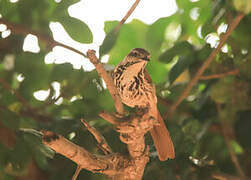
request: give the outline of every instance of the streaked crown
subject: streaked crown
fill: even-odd
[[[136,48],[132,49],[130,53],[129,53],[127,57],[131,58],[135,58],[147,61],[150,61],[150,53],[144,49],[142,48]]]

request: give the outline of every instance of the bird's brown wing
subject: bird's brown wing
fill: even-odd
[[[169,158],[174,159],[175,157],[175,155],[174,146],[168,131],[162,118],[157,108],[157,100],[156,98],[156,102],[151,103],[150,112],[152,112],[154,117],[157,117],[157,119],[160,125],[154,126],[153,129],[150,130],[151,135],[158,153],[158,156],[161,161],[164,161],[168,159]],[[144,72],[146,80],[150,83],[152,84],[152,79],[146,69]]]

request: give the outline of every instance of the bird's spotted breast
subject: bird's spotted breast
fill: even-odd
[[[127,74],[123,72],[125,72],[126,68],[118,66],[114,73],[114,81],[115,85],[117,88],[120,96],[123,102],[127,105],[131,107],[136,107],[134,106],[141,107],[146,107],[148,104],[150,100],[152,85],[150,84],[145,80],[143,70],[138,73],[139,74],[132,76],[130,79],[123,77]]]

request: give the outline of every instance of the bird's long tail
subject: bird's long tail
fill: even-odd
[[[150,131],[151,135],[158,153],[158,156],[161,161],[164,161],[168,159],[169,158],[174,159],[175,157],[175,155],[174,146],[168,131],[162,118],[159,112],[157,112],[157,118],[159,122],[159,125],[154,126]]]

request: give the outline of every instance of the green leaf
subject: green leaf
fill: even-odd
[[[211,20],[209,20],[203,24],[201,31],[202,36],[205,37],[207,37],[205,36],[212,32],[215,32],[215,28],[214,28],[212,23]]]
[[[193,46],[189,43],[186,41],[181,41],[183,42],[179,42],[176,44],[171,48],[167,50],[163,53],[160,55],[159,60],[163,62],[168,63],[172,61],[175,56],[186,56],[191,54],[192,52],[193,54]]]
[[[70,78],[71,74],[73,71],[74,70],[72,64],[68,63],[63,63],[65,64],[58,64],[54,65],[50,76],[50,80],[51,82],[55,81],[62,82],[62,81]]]
[[[21,130],[24,140],[24,141],[31,149],[34,154],[42,154],[47,157],[52,158],[54,157],[55,153],[53,150],[43,144],[41,138],[42,136],[40,132],[33,129],[22,129],[22,132]]]
[[[64,16],[56,19],[62,24],[64,28],[73,40],[77,41],[81,43],[92,43],[93,39],[93,36],[91,31],[87,25],[82,21],[73,17],[68,16]]]
[[[54,1],[50,1],[50,6],[54,6],[55,3],[57,7],[52,9],[54,10],[53,14],[53,19],[56,18],[60,17],[64,17],[68,15],[68,11],[67,13],[69,6],[70,6],[74,4],[79,2],[81,0],[62,0],[58,3],[53,0]]]
[[[146,36],[146,40],[147,48],[148,46],[151,50],[155,51],[160,49],[161,45],[164,40],[165,29],[174,18],[176,16],[172,16],[168,17],[162,18],[159,19],[150,26],[148,31],[147,32]]]
[[[42,133],[41,132],[34,129],[26,128],[20,128],[19,130],[25,133],[33,134],[33,135],[41,138],[42,137]]]
[[[184,70],[189,67],[189,65],[193,63],[195,59],[195,57],[191,55],[187,56],[181,56],[178,60],[178,62],[174,65],[170,71],[169,76],[170,83],[173,83]]]
[[[103,24],[105,24],[104,29],[105,33],[107,34],[113,30],[114,29],[115,29],[119,22],[120,21],[107,21]]]
[[[109,53],[110,50],[112,49],[116,42],[119,34],[119,31],[117,31],[114,29],[108,33],[105,38],[101,46],[100,45],[99,53],[100,57],[101,57],[106,54]]]

